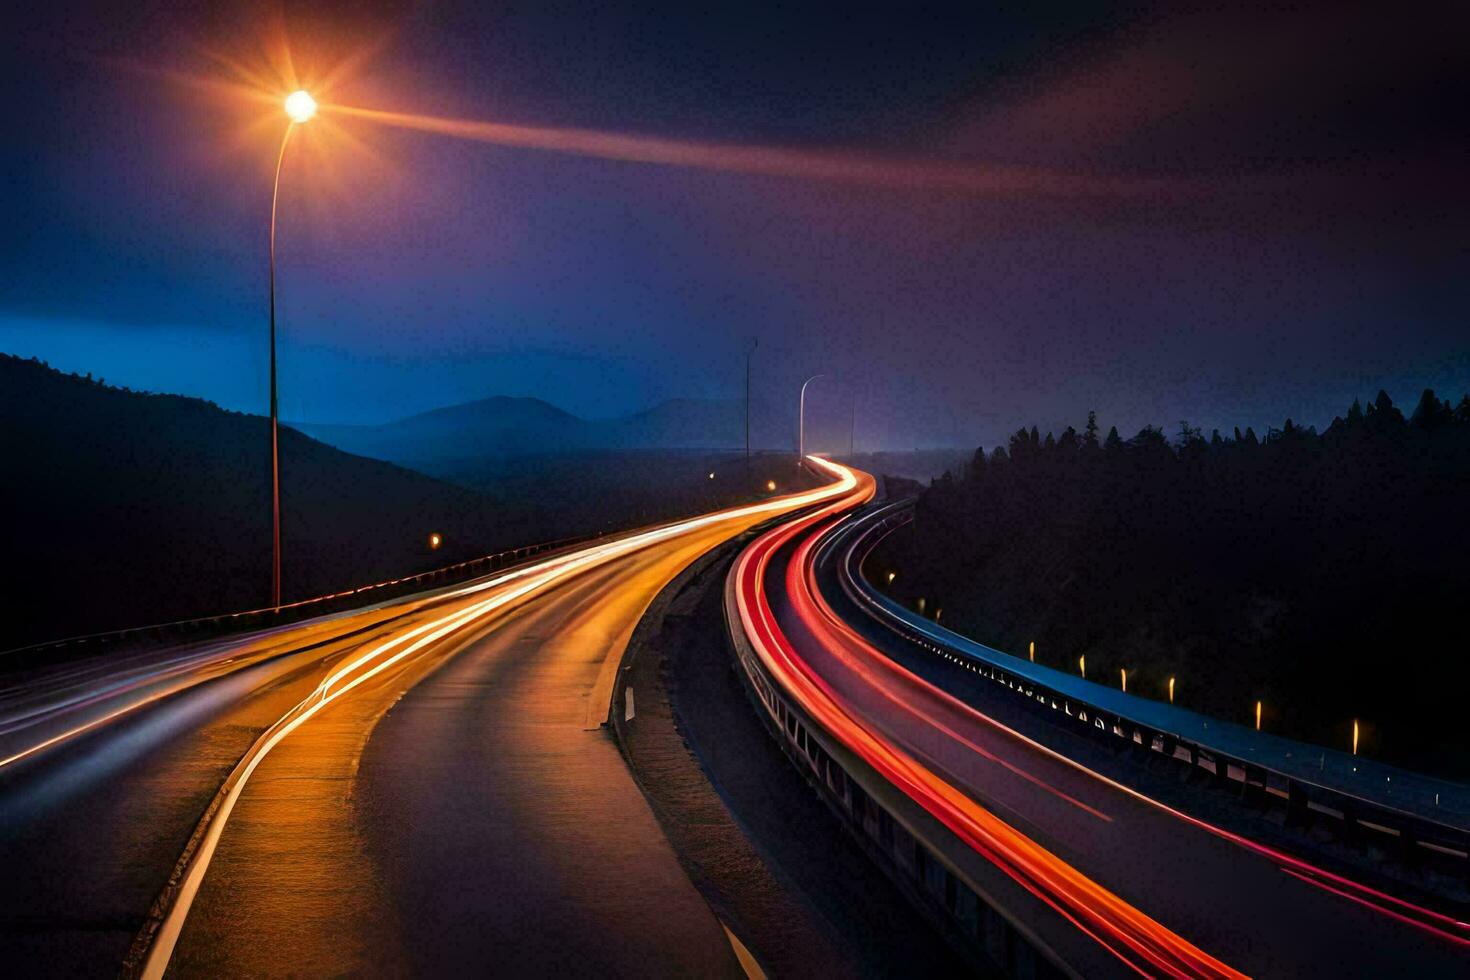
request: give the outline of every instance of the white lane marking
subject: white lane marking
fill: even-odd
[[[183,879],[164,918],[150,942],[142,972],[145,980],[162,979],[226,824],[252,773],[276,745],[328,704],[418,650],[478,618],[583,569],[716,523],[805,506],[843,494],[857,485],[853,472],[811,456],[807,457],[838,477],[835,482],[814,490],[686,520],[527,566],[475,585],[444,594],[446,600],[481,592],[521,579],[531,579],[523,585],[424,624],[379,645],[327,676],[313,693],[281,717],[253,747],[227,781],[226,796],[211,818],[203,839],[190,860]],[[385,652],[417,636],[421,638],[340,687],[337,683]]]
[[[722,920],[721,925],[734,952],[740,966],[749,980],[766,980],[766,975],[751,952]]]

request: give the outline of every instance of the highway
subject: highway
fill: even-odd
[[[34,672],[0,698],[0,859],[9,880],[0,902],[0,950],[14,975],[130,973],[145,975],[495,972],[744,975],[733,942],[688,881],[603,726],[621,650],[650,600],[696,556],[761,521],[851,492],[850,476],[820,488],[597,542],[462,585],[364,610],[243,637],[110,661],[91,660]]]
[[[13,975],[267,975],[472,973],[745,976],[743,950],[690,883],[604,726],[620,656],[649,602],[700,554],[760,523],[800,511],[751,542],[735,563],[741,624],[773,677],[828,731],[1013,886],[1015,907],[1083,975],[1462,977],[1470,967],[1470,926],[1180,812],[1087,768],[1087,753],[1030,739],[972,690],[933,683],[862,624],[818,556],[824,535],[875,491],[871,476],[812,458],[831,480],[821,488],[579,546],[461,585],[247,636],[30,670],[0,692],[0,859],[9,883],[0,895],[0,952]]]
[[[843,512],[865,499],[856,493],[809,516],[769,531],[746,548],[735,569],[742,624],[768,669],[815,720],[1046,908],[1051,935],[1061,926],[1105,951],[1118,975],[1221,976],[1465,976],[1470,969],[1470,926],[1169,809],[1004,725],[978,697],[965,701],[914,673],[848,622],[862,613],[833,607],[841,590],[823,580],[815,560],[819,542]]]

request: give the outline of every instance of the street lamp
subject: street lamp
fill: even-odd
[[[296,126],[311,120],[319,106],[306,90],[297,90],[288,95],[284,101],[284,109],[290,120],[283,137],[274,178],[269,231],[269,249],[270,403],[272,483],[273,541],[271,606],[278,609],[281,604],[281,559],[280,492],[275,308],[275,243],[277,208],[281,170],[290,137]]]
[[[799,405],[798,442],[798,465],[800,466],[805,459],[804,442],[804,411],[806,388],[812,382],[826,375],[820,373],[812,376],[803,382],[800,390]]]
[[[758,346],[758,338],[752,338],[749,346],[746,351],[745,378],[745,453],[747,476],[750,469],[751,445],[750,436],[751,402],[751,360],[754,352]]]
[[[855,396],[850,396],[850,422],[849,445],[849,460],[853,460],[855,453]]]
[[[316,102],[310,94],[304,90],[298,90],[288,95],[284,103],[285,110],[294,122],[303,123],[310,120],[315,114],[318,107]]]

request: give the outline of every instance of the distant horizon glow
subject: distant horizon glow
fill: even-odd
[[[682,399],[736,402],[743,400],[743,376],[731,375],[726,386],[710,392],[672,387],[660,392],[633,381],[632,364],[609,375],[610,363],[557,351],[507,349],[457,366],[462,372],[455,375],[438,366],[397,365],[400,386],[356,410],[323,413],[309,410],[316,405],[339,405],[334,384],[351,383],[350,373],[366,369],[361,357],[348,352],[304,345],[282,338],[282,421],[305,425],[380,425],[437,409],[493,397],[534,398],[587,420],[622,418]],[[265,349],[260,333],[154,324],[141,333],[127,324],[0,315],[0,353],[39,359],[62,372],[91,375],[113,386],[206,399],[225,409],[259,415],[265,414]],[[860,452],[994,448],[1021,426],[1059,433],[1069,424],[1081,429],[1084,419],[999,418],[987,426],[951,431],[948,440],[907,437],[865,422],[859,414],[857,444]],[[1325,401],[1320,412],[1296,412],[1296,423],[1324,428],[1357,397],[1366,402],[1383,386],[1401,409],[1408,412],[1425,386],[1456,402],[1465,392],[1455,385],[1459,364],[1451,361],[1442,371],[1349,390],[1344,398]],[[813,385],[810,426],[819,433],[814,443],[846,446],[848,418],[845,390],[837,387],[826,405]],[[757,372],[756,399],[790,416],[791,424],[756,433],[759,448],[794,446],[795,389],[788,393],[789,406],[761,390]],[[1160,426],[1169,435],[1178,421],[1159,416],[1134,418],[1098,410],[1103,429],[1115,424],[1126,439],[1146,425]],[[1201,423],[1204,429],[1253,426],[1259,434],[1285,421],[1259,408],[1239,416]],[[214,369],[222,362],[238,366],[224,375]],[[643,395],[614,401],[614,394]],[[308,394],[323,401],[302,402]]]

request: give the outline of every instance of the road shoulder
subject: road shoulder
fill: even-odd
[[[691,880],[718,916],[772,976],[800,975],[819,962],[829,976],[897,975],[918,970],[927,975],[953,975],[967,969],[855,845],[765,732],[740,687],[725,640],[720,600],[725,571],[737,548],[733,544],[702,557],[659,594],[637,627],[623,659],[613,700],[612,725],[625,758]]]

